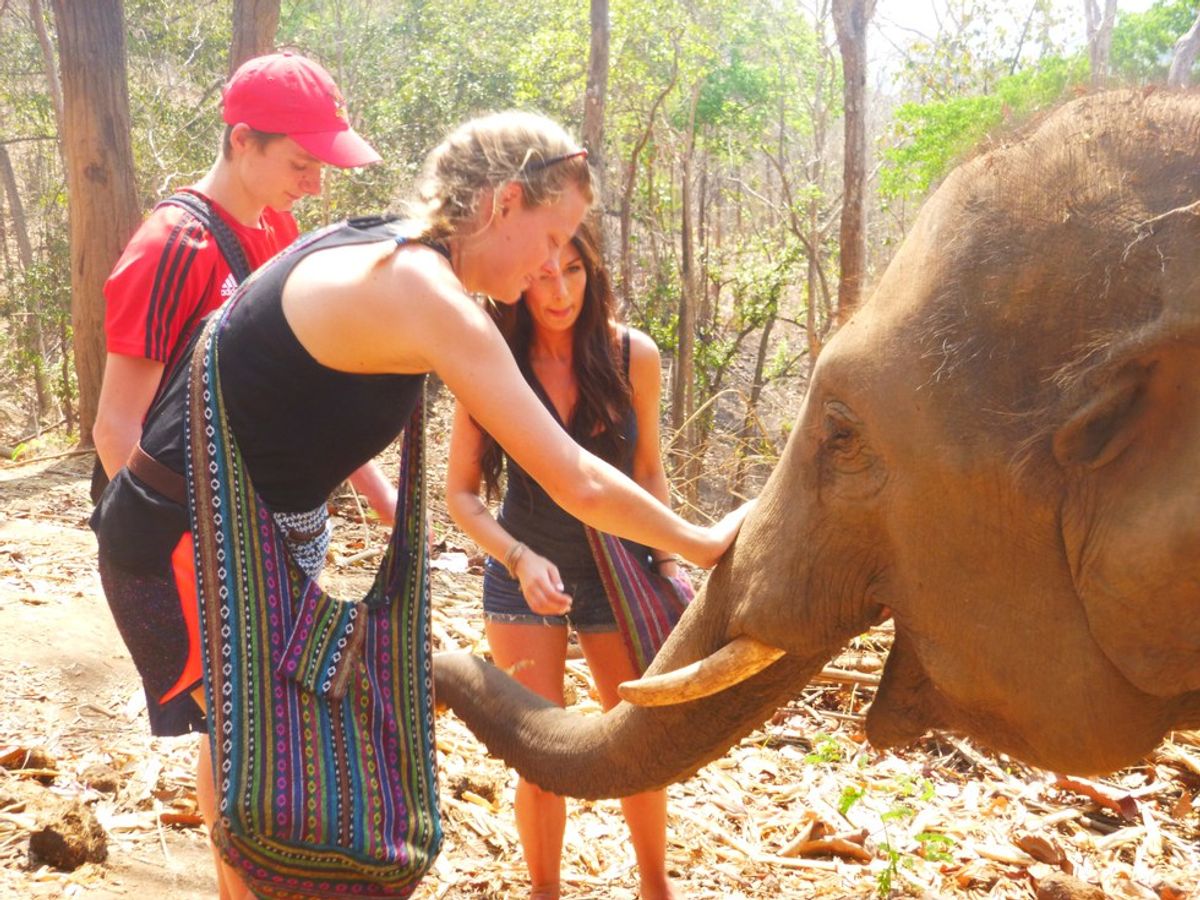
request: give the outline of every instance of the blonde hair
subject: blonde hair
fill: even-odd
[[[587,157],[561,126],[540,114],[511,110],[487,115],[468,121],[454,130],[428,155],[416,186],[416,199],[408,204],[408,215],[424,224],[424,236],[437,239],[459,234],[477,215],[482,192],[513,182],[521,184],[526,208],[554,204],[570,185],[575,185],[590,204],[593,196]]]

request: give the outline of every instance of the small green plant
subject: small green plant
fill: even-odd
[[[877,894],[881,899],[889,896],[902,866],[912,868],[915,864],[913,854],[898,849],[891,844],[890,840],[885,840],[880,846],[888,861],[877,878]],[[899,797],[913,797],[919,793],[922,800],[926,800],[932,796],[933,785],[924,778],[915,779],[911,776],[901,775],[896,778],[894,792]],[[911,820],[916,814],[914,807],[898,802],[880,816],[885,837],[889,836],[886,825],[890,822]]]
[[[838,805],[838,810],[844,817],[858,800],[864,796],[864,790],[853,786],[848,786],[843,789]]]
[[[900,774],[893,779],[895,784],[894,793],[900,797],[915,797],[922,802],[928,802],[934,797],[935,789],[933,782],[923,777],[916,777],[906,774]]]
[[[934,832],[922,832],[915,836],[920,845],[919,853],[924,859],[935,862],[949,863],[953,861],[951,850],[956,843],[954,839],[947,835]]]
[[[804,761],[808,763],[834,763],[841,762],[844,758],[843,750],[833,737],[825,735],[818,735],[814,741],[813,752],[805,756]]]
[[[913,868],[913,861],[910,855],[896,849],[889,843],[883,843],[879,846],[887,858],[887,863],[876,878],[877,896],[883,900],[889,897],[902,867]]]
[[[880,815],[881,821],[885,823],[891,821],[904,820],[915,816],[915,811],[910,807],[900,804]]]

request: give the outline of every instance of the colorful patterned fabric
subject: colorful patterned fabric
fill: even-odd
[[[646,670],[694,595],[691,585],[685,576],[669,578],[648,570],[616,537],[585,526],[585,532],[628,654],[640,674]]]
[[[188,420],[188,485],[203,633],[205,685],[218,804],[214,842],[259,898],[408,896],[436,857],[441,841],[436,778],[428,581],[423,480],[423,422],[420,402],[406,428],[395,529],[371,591],[360,603],[345,603],[327,595],[291,558],[281,531],[251,483],[225,417],[218,375],[219,331],[236,298],[209,323],[192,362]]]

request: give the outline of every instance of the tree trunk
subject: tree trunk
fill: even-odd
[[[1167,81],[1169,87],[1178,88],[1186,87],[1190,82],[1191,72],[1200,49],[1200,16],[1198,16],[1188,31],[1176,41]]]
[[[636,185],[640,155],[653,133],[654,124],[658,110],[675,85],[678,68],[678,53],[676,53],[671,79],[654,100],[646,120],[646,126],[631,152],[626,167],[620,210],[620,264],[621,276],[620,283],[621,299],[627,315],[632,308],[632,258],[631,241],[633,196]]]
[[[75,366],[78,381],[80,439],[90,446],[105,358],[103,284],[120,253],[140,221],[135,185],[130,129],[122,0],[53,0],[59,43],[64,103],[63,142],[67,163],[70,222],[72,309]]]
[[[46,355],[43,328],[41,299],[39,293],[26,291],[16,300],[23,308],[24,319],[17,331],[17,337],[21,350],[31,365],[35,397],[34,430],[40,434],[42,418],[49,413],[51,396],[45,370]],[[23,272],[29,272],[35,263],[23,204],[7,148],[0,143],[0,181],[8,198],[18,252],[18,262]]]
[[[27,270],[33,267],[33,253],[23,203],[19,194],[15,174],[5,144],[0,144],[0,184],[8,196],[8,202],[13,224],[13,230],[18,252],[18,260],[22,268]]]
[[[695,410],[694,381],[694,363],[699,283],[696,268],[692,188],[696,130],[695,118],[702,85],[698,81],[692,91],[686,140],[681,172],[680,235],[681,248],[680,269],[681,286],[678,313],[678,353],[672,395],[672,425],[678,437],[678,444],[684,452],[684,473],[683,494],[693,505],[698,498],[699,450],[692,416]]]
[[[233,73],[242,63],[254,57],[270,53],[273,49],[280,16],[280,0],[234,0],[229,72]]]
[[[843,67],[844,116],[845,124],[843,187],[843,203],[840,238],[841,278],[839,286],[837,316],[838,323],[846,321],[860,303],[866,264],[865,186],[867,153],[865,95],[866,71],[866,31],[875,6],[875,0],[833,0],[832,11]]]
[[[1109,71],[1109,59],[1117,4],[1116,0],[1106,0],[1103,15],[1096,0],[1084,0],[1087,23],[1087,36],[1091,74],[1091,85],[1093,90],[1103,89],[1107,82]]]
[[[607,205],[604,188],[605,176],[603,161],[604,120],[608,83],[610,34],[609,23],[609,0],[591,0],[590,8],[591,30],[591,41],[582,130],[583,146],[588,149],[593,176],[596,180],[596,200],[597,212],[602,215]]]
[[[57,130],[57,147],[60,161],[65,171],[66,163],[64,147],[63,104],[62,87],[52,42],[47,30],[44,11],[41,0],[29,0],[30,18],[41,50],[48,89],[52,102]],[[34,330],[32,340],[38,354],[34,373],[39,413],[44,416],[49,410],[51,394],[47,381],[47,373],[45,368],[46,352],[44,309],[40,297],[29,297],[29,301]],[[64,417],[70,421],[74,419],[71,412],[69,391],[64,391],[61,396],[64,407]],[[21,263],[27,268],[32,264],[32,252],[28,262]]]
[[[63,148],[63,103],[62,86],[51,40],[47,31],[41,0],[29,0],[30,17],[41,49],[48,88],[51,97],[58,129],[58,146],[61,160],[65,168],[65,154]]]
[[[701,159],[701,168],[698,200],[696,204],[697,232],[700,263],[696,272],[696,292],[698,308],[696,323],[698,333],[703,336],[710,331],[714,315],[714,309],[711,298],[707,264],[709,258],[708,235],[708,162],[706,157]]]
[[[760,334],[750,392],[738,437],[739,449],[739,456],[730,492],[736,496],[742,496],[748,468],[746,456],[751,454],[750,444],[755,434],[759,432],[758,421],[758,406],[765,383],[766,360],[770,345],[770,337],[777,317],[773,314],[767,317]],[[756,451],[752,454],[758,456]]]

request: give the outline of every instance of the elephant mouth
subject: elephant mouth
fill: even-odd
[[[785,655],[785,651],[748,636],[741,636],[704,658],[679,669],[623,683],[618,688],[621,697],[632,704],[640,706],[667,706],[707,697],[720,692],[752,677]]]

